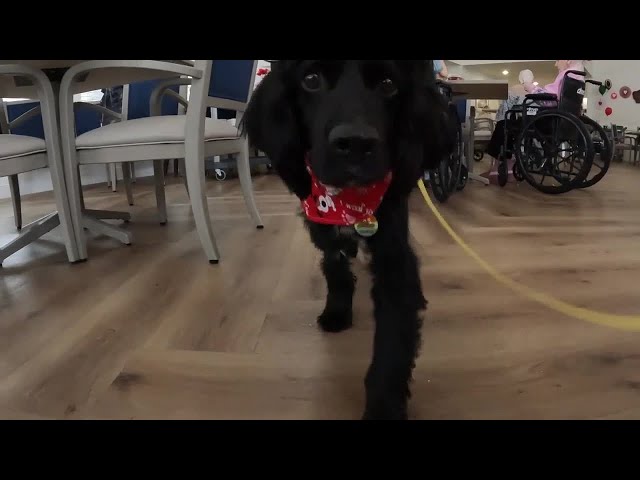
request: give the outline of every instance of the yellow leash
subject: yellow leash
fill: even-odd
[[[575,306],[557,299],[549,295],[535,290],[525,285],[519,284],[496,270],[479,256],[451,227],[436,208],[429,195],[421,178],[418,182],[418,186],[428,206],[441,225],[468,256],[472,258],[495,280],[513,291],[550,309],[574,318],[596,324],[629,331],[640,331],[640,315],[618,315],[595,311]]]

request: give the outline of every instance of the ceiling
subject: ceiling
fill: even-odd
[[[525,69],[529,69],[533,72],[535,80],[541,85],[544,85],[553,82],[558,72],[554,65],[556,61],[552,60],[544,61],[519,60],[517,61],[507,61],[500,63],[477,63],[480,62],[493,62],[491,61],[475,61],[476,65],[466,64],[463,65],[464,69],[471,74],[479,74],[493,79],[504,80],[506,79],[510,85],[517,83],[519,72]],[[447,61],[447,63],[452,62],[462,66],[462,61]],[[508,76],[501,73],[505,70],[509,71]]]
[[[551,60],[450,60],[450,61],[462,66],[475,65],[489,64],[498,63],[508,63],[531,62],[542,62],[553,61]]]

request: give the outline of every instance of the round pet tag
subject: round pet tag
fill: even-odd
[[[378,229],[378,220],[372,215],[358,222],[354,225],[356,232],[360,235],[364,237],[370,237],[376,233]]]

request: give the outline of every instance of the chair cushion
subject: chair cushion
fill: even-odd
[[[486,130],[477,130],[475,131],[474,132],[474,138],[477,140],[491,139],[493,132]]]
[[[28,136],[8,134],[0,134],[0,160],[30,155],[40,153],[46,153],[46,145],[44,140],[40,138]]]
[[[142,118],[113,123],[90,131],[80,135],[76,139],[76,149],[89,149],[111,147],[142,145],[183,143],[185,139],[185,129],[186,115],[168,115]],[[225,120],[205,118],[205,141],[239,138],[238,129]]]

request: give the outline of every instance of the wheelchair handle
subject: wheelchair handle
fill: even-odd
[[[585,71],[573,70],[569,70],[565,72],[565,76],[572,73],[573,74],[581,75],[582,76],[586,76],[586,72]],[[589,79],[585,79],[585,83],[590,83],[594,85],[601,86],[603,85],[603,83],[598,81]]]

